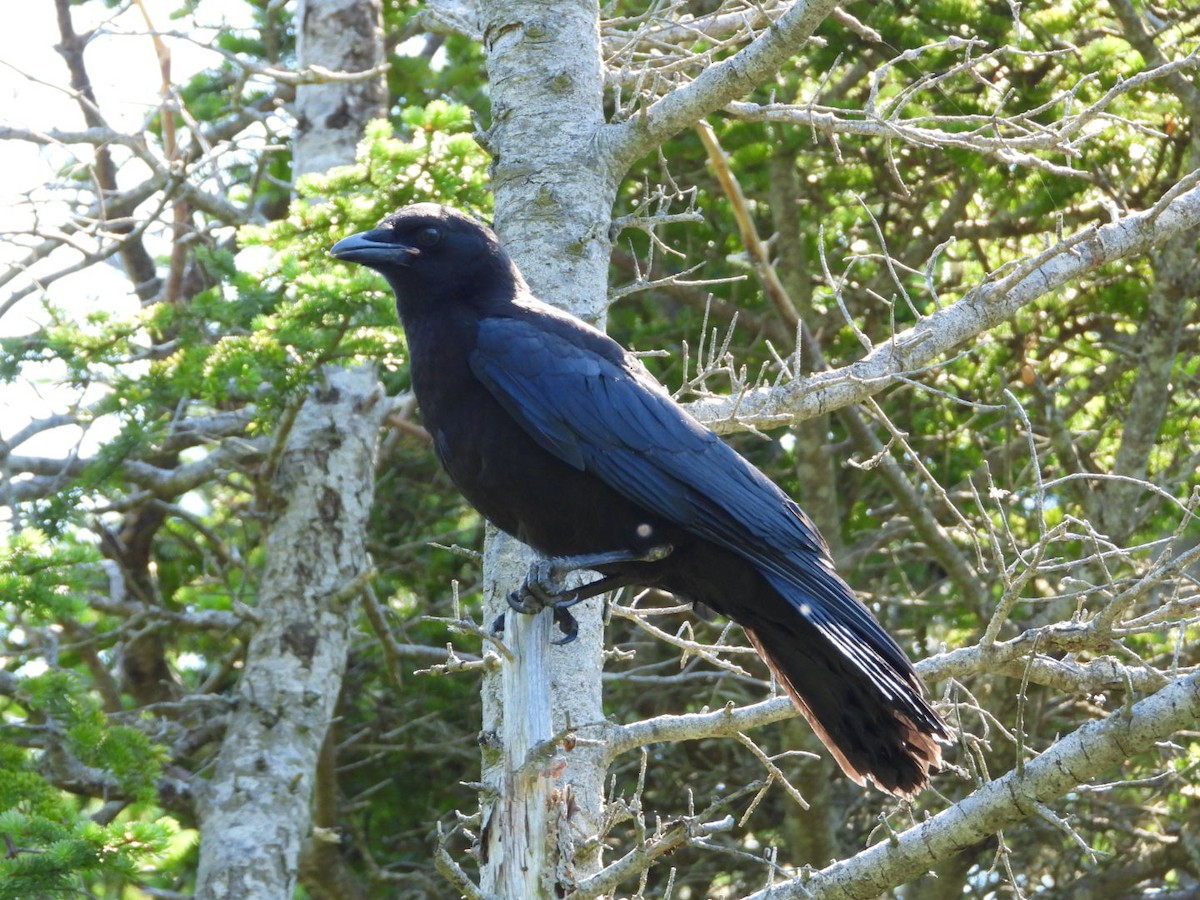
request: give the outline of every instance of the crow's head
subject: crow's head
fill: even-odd
[[[331,247],[330,254],[338,259],[363,265],[378,271],[387,279],[395,292],[402,316],[426,303],[488,303],[511,298],[522,280],[493,232],[470,216],[434,203],[420,203],[405,207],[386,217],[372,230],[352,235]]]

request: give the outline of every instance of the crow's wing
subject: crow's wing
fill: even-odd
[[[631,501],[678,525],[753,562],[777,591],[883,688],[916,684],[908,659],[835,572],[818,531],[798,505],[753,466],[682,409],[637,361],[602,333],[574,321],[531,310],[528,318],[492,317],[481,321],[470,367],[514,419],[546,450],[578,469],[592,473]]]

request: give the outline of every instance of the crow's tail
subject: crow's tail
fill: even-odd
[[[869,780],[885,792],[899,796],[911,796],[927,785],[930,769],[941,766],[940,743],[950,742],[950,730],[924,699],[920,681],[900,650],[883,653],[851,628],[814,621],[794,614],[775,617],[771,624],[742,622],[752,644],[846,774],[860,785]]]

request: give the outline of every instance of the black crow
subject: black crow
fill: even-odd
[[[769,479],[681,408],[634,357],[601,331],[535,298],[491,229],[446,206],[424,203],[401,208],[372,230],[348,237],[330,249],[334,257],[378,270],[392,286],[407,338],[414,391],[438,458],[467,500],[488,520],[545,556],[509,603],[528,613],[551,604],[564,631],[573,623],[565,605],[627,584],[658,588],[709,607],[739,623],[767,665],[850,778],[897,795],[912,795],[926,784],[950,731],[930,706],[909,660],[835,571],[822,538],[807,515]],[[572,592],[560,588],[562,573],[578,569],[596,571],[601,578]]]

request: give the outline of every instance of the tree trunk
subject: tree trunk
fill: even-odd
[[[586,0],[554,3],[488,0],[479,4],[491,91],[492,124],[487,136],[493,156],[496,229],[538,297],[598,324],[602,322],[607,304],[607,275],[611,246],[608,236],[616,185],[594,139],[603,122],[602,97],[603,78],[596,3]],[[605,764],[595,749],[580,743],[571,750],[544,744],[564,728],[602,721],[600,678],[602,659],[601,602],[595,600],[573,609],[579,624],[579,638],[565,647],[551,646],[550,613],[529,617],[509,612],[503,597],[523,579],[530,556],[514,541],[493,533],[485,548],[485,594],[489,621],[506,614],[505,640],[514,655],[484,683],[485,781],[498,792],[484,803],[483,889],[486,894],[508,898],[550,898],[600,867],[599,842],[577,843],[599,832]]]
[[[365,529],[373,496],[375,447],[384,408],[373,368],[331,371],[298,410],[271,481],[272,498],[280,506],[269,537],[259,596],[260,627],[251,641],[238,691],[238,708],[225,735],[212,779],[202,797],[200,862],[195,896],[201,900],[289,900],[295,888],[300,850],[308,835],[315,768],[340,689],[359,593],[369,566],[365,551]]]
[[[373,367],[328,370],[278,439],[285,442],[270,483],[271,501],[277,508],[258,596],[262,623],[251,642],[238,690],[239,708],[226,733],[201,813],[201,846],[196,898],[291,899],[311,828],[311,805],[320,757],[341,688],[361,581],[370,569],[365,550],[366,527],[374,492],[375,448],[385,406]],[[296,176],[351,163],[367,122],[386,113],[386,84],[379,74],[356,81],[301,84],[296,93],[297,132],[293,140],[293,171]],[[354,72],[374,69],[384,61],[379,0],[301,0],[297,9],[299,66]]]
[[[297,128],[293,141],[293,173],[295,177],[312,172],[323,172],[335,166],[351,163],[367,122],[387,114],[386,80],[380,72],[352,82],[336,81],[302,84],[297,87],[295,105]],[[380,66],[384,59],[380,0],[300,0],[297,9],[297,54],[300,70],[311,70],[312,66],[344,72],[369,72]]]

